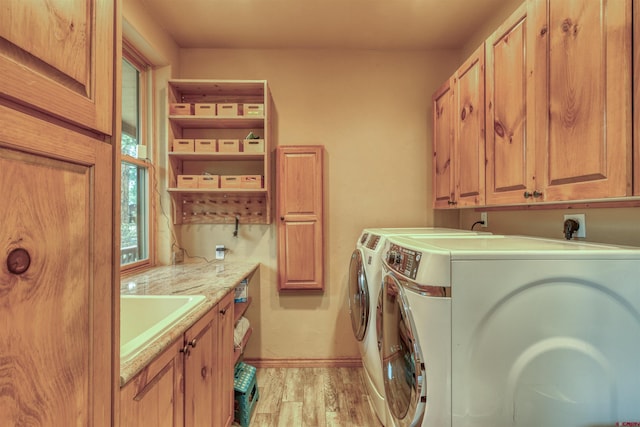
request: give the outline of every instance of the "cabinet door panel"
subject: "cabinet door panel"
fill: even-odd
[[[111,122],[113,79],[114,2],[107,0],[49,0],[45,2],[38,2],[15,0],[6,0],[2,2],[3,11],[0,15],[0,73],[3,77],[0,81],[0,94],[4,95],[81,126],[107,134],[111,133]]]
[[[455,200],[454,189],[454,168],[452,164],[452,157],[454,145],[455,131],[453,121],[453,91],[450,79],[434,93],[432,102],[433,106],[433,158],[432,162],[433,168],[433,192],[434,208],[445,208],[450,207]]]
[[[214,398],[214,357],[216,345],[213,313],[209,312],[204,318],[199,321],[185,333],[185,343],[191,343],[195,340],[195,346],[189,346],[184,364],[185,390],[185,427],[215,426],[214,418],[215,410],[211,405],[218,400]]]
[[[485,178],[485,170],[484,105],[485,101],[484,68],[484,43],[463,65],[456,74],[456,113],[457,128],[455,158],[457,163],[457,207],[484,204]]]
[[[528,8],[531,3],[526,2],[499,28],[486,41],[486,136],[487,166],[486,173],[487,189],[486,194],[487,204],[514,203],[524,202],[523,193],[528,190],[533,193],[535,184],[534,178],[535,170],[534,132],[531,117],[534,108],[533,97],[533,81],[531,75],[531,49],[535,40],[534,25],[528,18]]]
[[[278,263],[279,289],[311,289],[320,290],[324,288],[323,272],[324,268],[323,215],[323,146],[279,146],[276,153],[278,197],[278,215],[280,219],[278,227]]]
[[[234,305],[233,294],[229,293],[217,306],[216,309],[218,313],[217,338],[217,358],[218,366],[215,367],[218,376],[217,389],[214,402],[219,409],[218,420],[218,425],[224,427],[232,425],[234,414],[234,340],[233,336],[234,326]]]
[[[0,251],[5,257],[0,264],[0,316],[3,320],[3,338],[0,342],[0,368],[3,394],[0,403],[0,419],[8,425],[40,425],[97,426],[110,425],[112,371],[111,348],[112,314],[111,257],[112,253],[111,216],[111,147],[89,138],[35,119],[0,105],[0,193],[4,199],[1,204]],[[60,154],[60,146],[67,148]]]
[[[120,391],[120,427],[143,427],[148,426],[171,427],[181,427],[183,423],[183,401],[180,389],[181,385],[183,365],[182,366],[183,356],[179,351],[181,347],[181,339],[171,346],[146,367]]]
[[[577,1],[551,1],[547,3],[548,35],[539,39],[539,43],[548,43],[546,62],[541,60],[537,72],[542,73],[548,70],[548,92],[542,95],[548,115],[540,112],[541,121],[548,118],[548,127],[542,122],[538,129],[548,129],[538,156],[539,164],[544,165],[541,178],[545,181],[545,201],[623,196],[630,194],[631,180],[631,82],[630,78],[631,12],[630,1],[581,0]]]

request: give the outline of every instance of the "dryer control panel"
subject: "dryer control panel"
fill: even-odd
[[[417,275],[417,273],[422,256],[421,252],[410,249],[391,243],[386,256],[386,262],[390,268],[408,278],[415,280]]]

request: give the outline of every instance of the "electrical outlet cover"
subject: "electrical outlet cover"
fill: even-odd
[[[574,236],[575,237],[582,238],[586,238],[586,223],[585,214],[565,214],[564,217],[563,224],[568,219],[572,219],[578,222],[579,223],[579,227],[577,231]]]

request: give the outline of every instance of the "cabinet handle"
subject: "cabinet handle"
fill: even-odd
[[[221,315],[225,315],[227,310],[226,308],[222,309],[221,308],[220,313]]]
[[[455,201],[450,200],[446,203],[448,203],[448,205],[455,205],[458,203]]]
[[[533,196],[533,194],[527,191],[525,191],[523,195],[525,199],[526,198],[529,198]]]
[[[523,195],[526,198],[537,198],[542,197],[543,193],[536,190],[532,193],[528,191],[525,191]]]
[[[541,192],[536,191],[538,190],[534,190],[533,195],[534,198],[537,198],[542,197],[543,193]]]
[[[188,347],[194,348],[196,347],[197,339],[195,338],[190,341],[186,343],[182,349],[180,349],[180,352],[183,353],[188,356],[190,355],[190,348]]]

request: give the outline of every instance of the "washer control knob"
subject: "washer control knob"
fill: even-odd
[[[388,253],[387,260],[389,264],[393,265],[396,261],[398,254],[394,251],[389,251]]]

